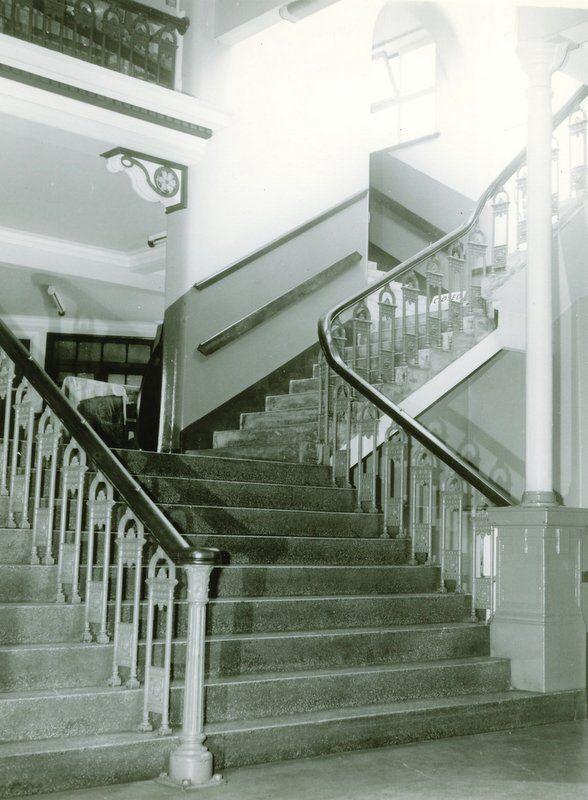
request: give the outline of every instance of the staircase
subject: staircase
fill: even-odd
[[[200,456],[161,455],[127,451],[118,453],[122,461],[193,544],[220,547],[227,563],[212,573],[206,651],[206,735],[217,770],[241,765],[575,718],[582,703],[573,693],[537,695],[510,690],[508,660],[489,657],[489,627],[471,618],[471,598],[464,594],[439,593],[439,566],[411,566],[408,538],[382,538],[382,514],[354,514],[355,490],[333,487],[328,467]],[[142,705],[142,688],[108,687],[114,645],[83,642],[84,604],[55,603],[56,566],[30,565],[31,529],[3,529],[0,533],[0,795],[6,797],[156,777],[167,769],[167,759],[178,738],[138,732]],[[184,661],[186,605],[182,586],[176,605],[177,626],[172,653],[171,724],[179,724]]]

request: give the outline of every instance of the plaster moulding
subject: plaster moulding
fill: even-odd
[[[0,33],[0,93],[2,112],[118,146],[139,150],[157,152],[167,159],[180,159],[187,164],[196,163],[203,156],[209,137],[228,123],[228,116],[219,110],[189,95],[149,83]]]
[[[0,228],[1,263],[24,267],[60,275],[68,275],[162,293],[164,281],[162,275],[147,275],[138,273],[140,269],[147,267],[150,273],[160,272],[165,269],[165,248],[154,250],[149,248],[128,252],[88,245],[11,228]]]
[[[143,153],[117,148],[102,154],[105,159],[108,171],[114,173],[123,172],[127,174],[135,191],[140,198],[149,202],[161,202],[167,214],[187,207],[187,169],[185,165],[156,158]]]

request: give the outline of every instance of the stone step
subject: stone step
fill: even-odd
[[[265,483],[226,481],[208,481],[186,478],[176,478],[153,476],[137,476],[138,481],[156,502],[237,507],[270,508],[328,511],[354,511],[356,494],[354,490],[328,486],[308,486]]]
[[[289,386],[289,393],[292,394],[312,392],[318,392],[319,388],[319,382],[318,378],[304,378],[302,379],[295,379],[290,381]]]
[[[10,565],[11,564],[23,564],[30,563],[32,543],[32,529],[6,528],[0,528],[0,564]]]
[[[197,451],[205,455],[215,456],[220,453],[224,459],[246,460],[253,461],[257,460],[261,461],[292,464],[317,465],[317,449],[316,440],[300,441],[292,439],[287,441],[271,444],[266,443],[242,445],[230,445],[226,447],[213,449],[208,451]]]
[[[576,691],[541,694],[507,691],[366,706],[302,714],[290,717],[273,717],[257,721],[219,722],[206,725],[207,744],[214,756],[216,770],[241,765],[430,739],[572,720],[576,718],[584,701]],[[0,744],[0,783],[4,797],[24,796],[48,791],[73,790],[85,787],[153,779],[167,770],[170,751],[180,743],[177,735],[163,737],[138,733],[111,733],[98,736],[70,737]]]
[[[370,597],[381,595],[416,595],[420,607],[423,593],[434,591],[439,579],[439,570],[432,567],[385,566],[381,567],[226,567],[214,570],[211,577],[210,595],[217,603],[211,617],[214,624],[220,624],[225,631],[232,617],[237,625],[246,612],[250,615],[252,625],[259,626],[272,609],[276,616],[269,619],[267,630],[292,629],[283,626],[292,624],[299,630],[303,616],[315,626],[327,615],[337,613],[335,598],[340,600],[339,609],[343,619],[350,605],[344,598],[358,598],[358,609],[353,613],[360,615]],[[79,643],[82,639],[84,620],[84,608],[81,604],[25,602],[5,602],[0,605],[0,644]],[[178,636],[185,632],[185,585],[180,573],[180,585],[177,595],[176,611]],[[325,597],[325,608],[314,615],[320,595]],[[303,609],[299,601],[309,597],[309,607]],[[218,599],[233,598],[230,604],[218,603]],[[114,585],[115,571],[111,569],[111,592]],[[273,599],[273,605],[262,602],[263,597]],[[282,601],[287,598],[293,598],[290,607]],[[109,615],[112,619],[113,603],[111,599]]]
[[[369,629],[375,627],[465,622],[469,618],[472,599],[465,595],[447,594],[409,594],[405,595],[325,597],[278,597],[219,599],[210,601],[207,618],[207,628],[211,635],[285,632],[302,632],[310,630],[362,628]],[[186,603],[180,603],[176,613],[179,635],[183,635],[185,630]]]
[[[53,566],[22,564],[0,564],[0,603],[9,602],[21,602],[30,600],[38,602],[50,602],[55,600],[57,568]]]
[[[132,474],[141,475],[163,476],[226,481],[275,483],[306,486],[332,486],[330,469],[325,466],[293,463],[287,464],[270,461],[250,460],[246,458],[226,458],[213,451],[198,451],[186,454],[169,454],[127,450],[114,451]]]
[[[313,408],[295,409],[284,409],[268,411],[242,413],[240,419],[240,428],[243,430],[269,430],[277,429],[288,426],[296,426],[298,429],[311,423],[317,424],[318,416],[318,407]]]
[[[489,635],[487,626],[479,623],[456,622],[427,625],[292,632],[240,633],[208,636],[206,651],[206,672],[211,677],[243,675],[264,672],[288,672],[332,668],[342,668],[489,655]],[[112,672],[113,645],[75,642],[0,646],[0,692],[17,692],[105,686]],[[172,673],[174,681],[183,679],[185,639],[174,640],[172,651]],[[144,659],[144,642],[139,647],[139,665]]]
[[[185,534],[188,541],[196,547],[217,547],[223,555],[225,561],[234,564],[264,564],[269,565],[282,564],[315,565],[368,566],[398,564],[404,564],[409,556],[410,543],[407,538],[389,539],[375,538],[369,539],[281,536],[230,535],[216,534],[202,536]]]
[[[266,429],[247,429],[215,431],[213,435],[213,449],[237,446],[249,445],[262,446],[267,445],[274,446],[283,442],[289,443],[304,441],[315,441],[317,437],[317,422],[308,422],[295,425],[288,425]]]
[[[277,535],[354,537],[359,538],[363,537],[376,538],[383,532],[383,515],[347,512],[330,512],[276,509],[223,507],[170,504],[159,504],[161,509],[182,534],[213,534],[219,532],[226,535],[231,534]]]
[[[285,708],[293,714],[330,710],[342,705],[347,708],[374,703],[387,703],[420,698],[442,697],[457,693],[463,695],[507,690],[509,686],[509,662],[505,659],[478,658],[378,667],[279,674],[264,674],[213,679],[206,682],[206,718],[208,723],[273,717],[282,713]],[[143,689],[88,687],[87,688],[0,694],[0,742],[14,742],[136,731],[142,717]],[[184,685],[176,682],[171,688],[170,721],[173,726],[180,726]]]
[[[309,391],[307,392],[301,392],[294,394],[267,396],[265,403],[266,411],[300,409],[318,409],[318,403],[319,395],[318,391]]]
[[[214,723],[207,726],[207,745],[214,755],[216,769],[367,748],[535,725],[551,722],[574,720],[582,703],[581,693],[572,691],[542,694],[510,690],[477,695],[453,696],[364,706],[246,721]]]

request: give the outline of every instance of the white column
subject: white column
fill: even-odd
[[[564,59],[567,45],[537,39],[525,42],[519,50],[519,57],[528,76],[527,219],[526,360],[526,468],[524,504],[539,505],[552,505],[557,502],[553,487],[553,352],[552,311],[552,225],[551,142],[552,138],[551,75]]]

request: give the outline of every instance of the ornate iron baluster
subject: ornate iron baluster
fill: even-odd
[[[448,287],[449,291],[448,304],[448,330],[452,333],[461,332],[463,329],[463,308],[465,292],[464,278],[465,264],[465,249],[461,242],[452,247],[448,256]]]
[[[92,625],[97,627],[96,641],[101,644],[108,644],[107,619],[109,584],[110,556],[112,533],[113,488],[101,473],[97,473],[91,482],[88,493],[87,554],[87,562],[85,600],[85,621],[83,641],[92,642]],[[99,531],[103,531],[103,542],[101,564],[99,554]],[[94,573],[101,568],[101,576],[96,581]]]
[[[127,688],[136,688],[140,685],[137,676],[137,659],[139,628],[142,553],[145,541],[143,524],[127,509],[118,525],[117,549],[116,586],[114,633],[113,671],[108,683],[112,686],[121,685],[120,668],[129,668],[129,677],[125,684]],[[124,576],[125,567],[128,570],[134,569],[134,578],[132,588],[132,606],[130,610],[130,621],[123,621],[123,593],[125,585]]]
[[[9,458],[10,428],[14,377],[14,364],[0,348],[0,398],[3,402],[3,415],[4,413],[2,448],[0,454],[0,495],[4,496],[8,495],[8,486],[7,482]]]
[[[71,584],[70,602],[76,604],[81,602],[81,597],[79,593],[79,575],[81,540],[84,504],[84,484],[87,467],[86,454],[72,438],[65,449],[63,459],[61,474],[61,504],[57,580],[57,602],[65,602],[64,584]],[[70,531],[69,525],[72,509],[69,505],[75,501],[73,508],[73,541],[68,535]]]
[[[352,326],[352,365],[354,370],[369,381],[370,373],[371,349],[371,336],[372,322],[370,313],[366,304],[362,302],[355,307],[353,311]]]
[[[417,555],[426,555],[425,564],[434,564],[433,545],[433,536],[435,497],[435,481],[437,470],[437,465],[433,455],[419,444],[413,451],[411,459],[411,480],[410,503],[412,549],[414,556],[414,563],[417,563]]]
[[[118,71],[122,71],[122,50],[123,38],[128,32],[123,23],[123,12],[109,6],[105,12],[102,19],[102,64],[107,67],[110,67]],[[111,56],[116,57],[115,66],[111,66]]]
[[[356,511],[362,512],[366,504],[372,514],[378,511],[376,494],[378,469],[377,437],[378,433],[378,413],[376,407],[369,402],[356,404],[357,436],[357,446],[358,450],[357,465],[357,496]],[[364,447],[363,442],[364,438],[368,438],[368,448],[364,466]],[[369,444],[370,438],[372,442],[371,456],[369,450]]]
[[[463,502],[465,488],[462,481],[455,474],[451,473],[442,477],[440,494],[441,498],[441,535],[440,548],[441,560],[440,591],[447,591],[446,581],[453,581],[455,593],[463,593],[463,572],[462,568],[463,550]]]
[[[493,211],[493,240],[492,244],[493,250],[493,271],[506,268],[508,255],[509,213],[510,200],[507,192],[502,188],[494,197],[492,205]]]
[[[38,548],[43,543],[46,551],[43,560],[43,564],[51,566],[54,562],[52,552],[56,493],[58,448],[62,433],[62,425],[47,406],[40,417],[37,435],[37,443],[35,477],[33,531],[31,564],[40,564]],[[46,469],[50,474],[46,480]]]
[[[557,224],[559,217],[559,186],[560,182],[559,167],[559,144],[557,139],[554,135],[552,138],[552,200],[552,224]]]
[[[397,536],[402,537],[406,536],[405,521],[407,496],[408,459],[409,438],[404,431],[392,425],[386,432],[383,449],[384,474],[383,507],[385,532],[387,536],[392,532]]]
[[[395,370],[396,364],[395,345],[396,304],[394,294],[389,284],[380,291],[378,298],[378,341],[377,366],[378,380],[383,383],[393,383],[395,379]]]
[[[527,168],[525,163],[518,171],[516,177],[516,192],[517,214],[517,246],[519,249],[526,244],[527,226]]]
[[[443,276],[440,270],[438,259],[434,258],[429,263],[426,275],[426,335],[425,344],[427,348],[434,347],[441,349],[443,345],[442,299],[442,292]],[[433,310],[436,304],[437,315],[433,316]]]
[[[337,485],[340,472],[340,464],[343,463],[343,478],[342,482],[345,487],[350,487],[350,451],[353,409],[352,402],[352,395],[349,387],[338,379],[334,391],[333,414],[332,461],[332,482]],[[344,427],[345,434],[343,437],[339,432],[340,424]],[[341,442],[345,445],[342,451]]]
[[[139,727],[141,731],[148,732],[153,729],[150,719],[150,714],[158,714],[161,718],[158,735],[170,735],[172,730],[169,724],[170,681],[174,602],[174,591],[177,584],[175,566],[160,547],[149,561],[147,581],[148,589],[148,609],[146,647],[146,658],[144,683],[143,719]],[[165,643],[162,657],[163,666],[155,666],[153,662],[154,658],[153,645],[156,608],[158,613],[164,613]]]
[[[402,337],[403,341],[402,356],[402,361],[403,365],[411,364],[412,365],[418,364],[418,352],[419,348],[418,333],[418,301],[419,293],[415,275],[411,273],[402,286]],[[408,313],[410,309],[414,310],[412,316]],[[409,318],[412,317],[412,324],[409,325]]]
[[[148,60],[150,37],[149,25],[145,19],[141,17],[137,17],[134,21],[130,33],[130,72],[131,76],[148,78]],[[143,66],[140,66],[141,61]]]
[[[494,533],[488,518],[488,513],[485,505],[478,505],[474,508],[472,517],[473,529],[472,558],[472,620],[477,622],[478,616],[477,611],[484,611],[485,619],[492,618],[494,611],[495,565],[494,542]]]
[[[76,57],[91,61],[94,61],[94,54],[96,19],[94,3],[90,0],[76,0],[74,7],[74,53]],[[85,38],[88,44],[83,43]]]
[[[155,61],[156,67],[155,81],[159,84],[169,85],[173,86],[175,79],[175,67],[177,48],[177,43],[175,34],[171,27],[167,26],[155,33],[152,39],[156,49]],[[165,78],[166,72],[169,77]]]
[[[30,528],[29,511],[30,486],[32,463],[32,452],[35,418],[42,408],[42,402],[39,396],[30,386],[27,381],[23,380],[17,389],[15,395],[11,468],[7,526],[14,529],[17,525],[15,514],[20,513],[19,524],[21,528]],[[20,449],[24,447],[24,462]],[[21,428],[24,432],[21,440]]]

